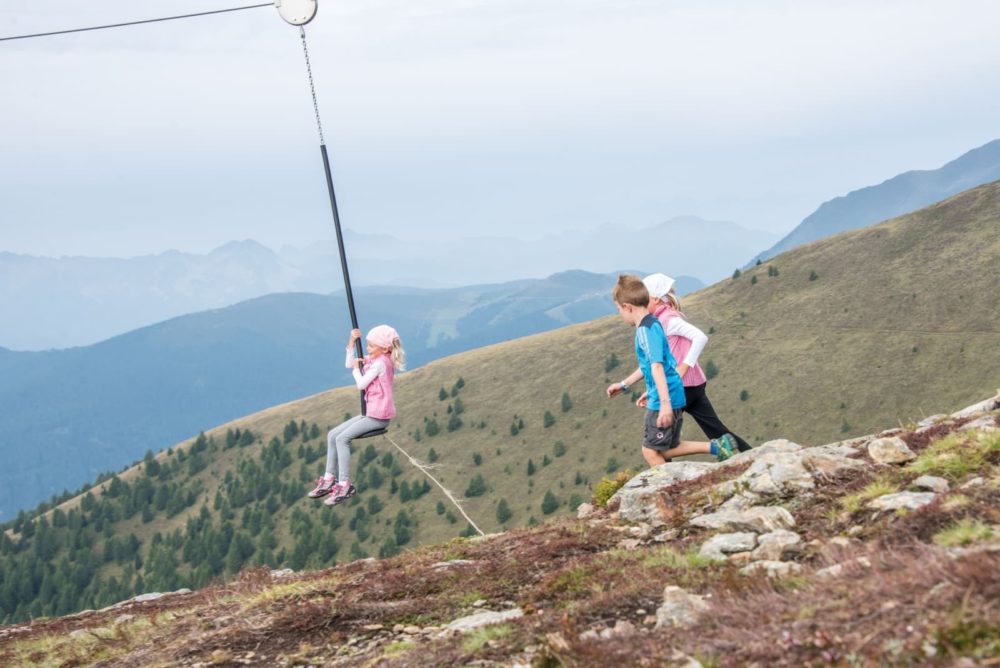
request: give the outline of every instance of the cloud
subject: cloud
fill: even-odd
[[[323,120],[345,209],[353,225],[444,232],[462,225],[506,225],[527,231],[609,221],[644,223],[682,213],[728,218],[749,226],[788,229],[824,199],[915,167],[934,167],[993,137],[1000,98],[1000,41],[994,39],[1000,4],[978,1],[720,2],[621,0],[321,0],[318,17],[307,29]],[[154,229],[173,229],[179,247],[200,250],[261,231],[270,245],[305,242],[323,223],[284,223],[274,232],[274,217],[308,222],[323,215],[325,189],[316,179],[316,134],[297,30],[264,8],[220,16],[0,45],[6,95],[0,138],[8,157],[0,177],[23,186],[0,199],[0,220],[28,220],[30,227],[4,239],[25,251],[66,241],[65,252],[105,243],[149,253],[171,236],[131,225],[140,216]],[[0,33],[28,32],[203,10],[227,3],[149,0],[118,6],[54,0],[0,10]],[[38,200],[44,190],[72,193],[77,215],[98,230],[74,240],[63,208]]]

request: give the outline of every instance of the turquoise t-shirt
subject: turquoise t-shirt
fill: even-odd
[[[662,404],[652,374],[652,363],[657,362],[662,364],[665,372],[670,402],[673,409],[677,410],[685,406],[686,401],[682,381],[675,368],[676,362],[669,349],[667,338],[661,324],[655,316],[651,314],[645,316],[636,329],[635,348],[640,368],[644,377],[647,394],[647,409],[652,410],[659,410]]]

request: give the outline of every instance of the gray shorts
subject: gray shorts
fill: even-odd
[[[647,410],[644,421],[643,447],[659,451],[669,450],[679,445],[683,416],[683,410],[673,410],[673,422],[669,427],[661,428],[656,426],[659,410]]]

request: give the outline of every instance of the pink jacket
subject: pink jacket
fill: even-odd
[[[706,383],[707,379],[697,360],[708,338],[700,330],[686,322],[681,314],[670,306],[665,305],[657,309],[654,314],[658,319],[663,327],[668,339],[668,344],[671,352],[678,364],[685,362],[690,367],[683,377],[682,382],[685,387],[693,387]],[[681,334],[679,330],[685,330],[688,336]]]
[[[396,416],[396,409],[394,405],[393,396],[394,366],[390,354],[384,354],[374,358],[365,357],[363,361],[363,371],[358,371],[357,362],[352,349],[348,349],[346,366],[352,369],[357,387],[365,392],[365,397],[368,416],[377,419],[388,420]]]

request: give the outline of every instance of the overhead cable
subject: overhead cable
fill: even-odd
[[[22,35],[0,37],[0,42],[51,36],[116,28],[166,21],[198,17],[239,11],[264,7],[274,7],[273,2],[259,4],[180,15],[141,20],[96,26]]]

